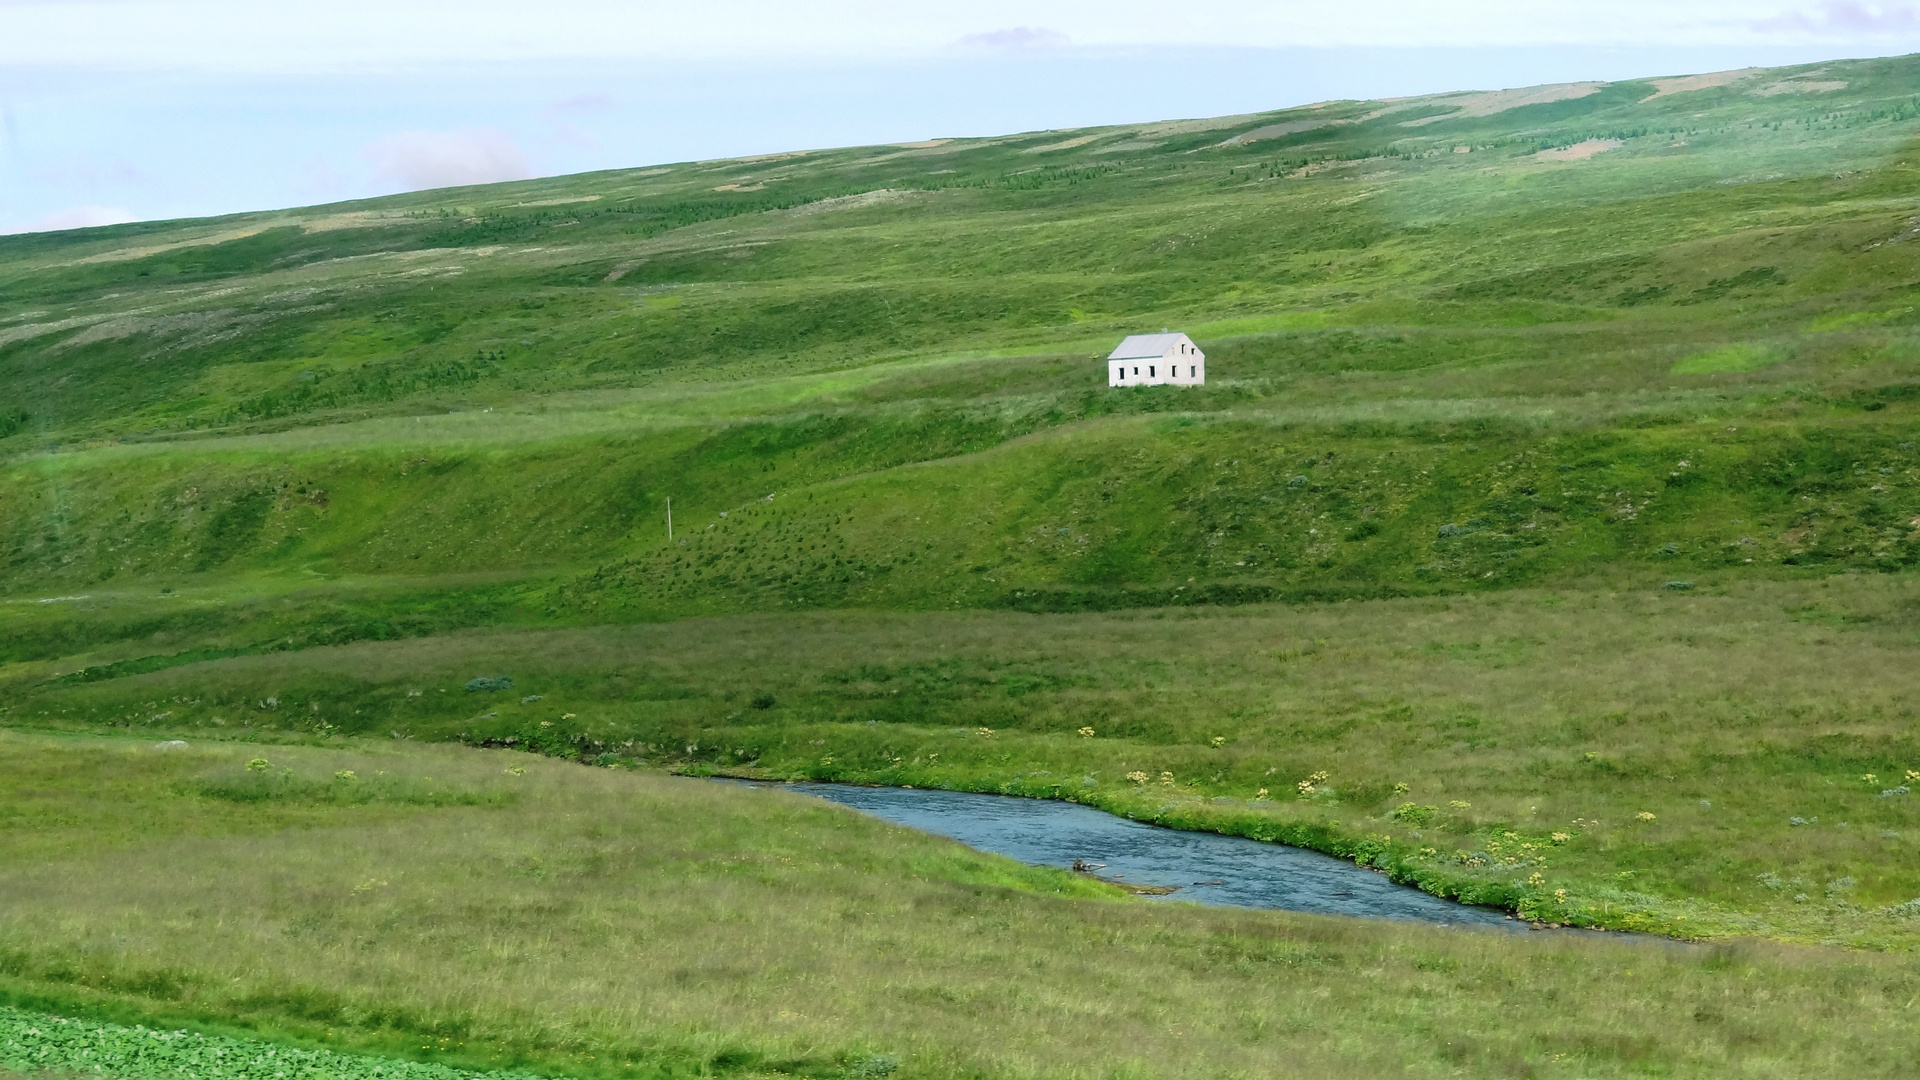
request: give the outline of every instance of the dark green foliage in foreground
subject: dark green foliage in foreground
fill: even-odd
[[[472,1072],[434,1063],[361,1057],[334,1052],[208,1035],[183,1030],[165,1031],[35,1013],[0,1004],[0,1069],[24,1073],[57,1071],[111,1076],[119,1080],[462,1080],[538,1080],[533,1074],[518,1072]]]

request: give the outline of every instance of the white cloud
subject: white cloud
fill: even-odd
[[[1890,35],[1911,36],[1920,30],[1920,11],[1910,4],[1886,4],[1872,6],[1848,0],[1821,4],[1817,9],[1791,11],[1775,17],[1756,21],[1753,26],[1761,31],[1813,37],[1852,39],[1885,37]]]
[[[416,131],[393,134],[369,144],[362,154],[371,163],[376,180],[411,190],[460,186],[523,179],[534,175],[524,154],[505,133],[493,128],[468,128],[445,132]]]
[[[47,214],[33,222],[4,229],[0,229],[0,233],[11,234],[56,231],[126,223],[139,220],[129,209],[119,207],[85,205],[69,207]]]

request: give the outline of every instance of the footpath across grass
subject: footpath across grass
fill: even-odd
[[[480,1070],[511,1069],[553,1076],[1069,1077],[1442,1076],[1887,1076],[1905,1067],[1919,1024],[1911,1007],[1920,977],[1901,957],[1747,942],[1706,947],[1461,930],[1131,900],[1069,874],[1024,867],[796,795],[533,757],[382,740],[327,748],[205,742],[163,751],[147,740],[8,735],[0,739],[0,859],[15,869],[0,878],[0,994],[37,1012],[221,1032]],[[389,794],[347,798],[322,792],[379,781]],[[394,796],[426,791],[467,793],[466,802]]]

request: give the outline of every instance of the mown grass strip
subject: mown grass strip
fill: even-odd
[[[451,1080],[540,1080],[535,1074],[503,1071],[475,1072],[439,1064],[345,1054],[326,1050],[290,1047],[181,1030],[165,1031],[41,1014],[0,1005],[0,1070],[24,1073],[84,1072],[131,1080],[150,1078],[190,1078],[194,1080]]]

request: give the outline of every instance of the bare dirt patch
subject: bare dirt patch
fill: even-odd
[[[551,206],[598,201],[602,199],[602,195],[596,194],[582,196],[558,197],[541,200],[527,201],[511,204],[515,207],[530,207]]]
[[[1620,148],[1624,143],[1617,139],[1590,139],[1565,148],[1544,150],[1535,155],[1535,161],[1554,162],[1584,161],[1602,153]]]
[[[1412,99],[1388,111],[1398,111],[1426,105],[1457,106],[1456,112],[1406,121],[1400,126],[1417,127],[1452,119],[1492,116],[1512,109],[1586,97],[1597,93],[1608,84],[1600,82],[1583,82],[1498,91],[1451,94]]]
[[[113,318],[112,315],[74,317],[51,322],[31,323],[0,329],[0,347],[19,341],[96,323]]]
[[[895,144],[909,147],[904,149],[897,149],[891,153],[853,160],[846,163],[848,167],[868,166],[903,158],[938,156],[969,149],[996,146],[1009,140],[1002,139],[962,140],[939,139],[910,144]]]
[[[1308,178],[1325,172],[1356,167],[1377,159],[1363,159],[1361,160],[1331,160],[1312,162],[1287,174],[1288,179]]]
[[[1099,154],[1104,154],[1150,150],[1157,148],[1162,145],[1159,141],[1131,140],[1100,148],[1092,153]]]
[[[781,212],[791,216],[803,216],[833,211],[854,209],[902,201],[917,193],[893,189],[878,189],[852,195],[822,199],[789,209]]]
[[[1023,154],[1036,154],[1071,149],[1086,145],[1095,141],[1103,136],[1098,134],[1082,136],[1046,145],[1028,148],[1019,152]]]
[[[1657,91],[1648,97],[1641,99],[1642,103],[1677,94],[1726,86],[1755,74],[1764,69],[1746,68],[1720,72],[1650,80]]]
[[[1224,146],[1243,145],[1251,143],[1319,129],[1327,129],[1340,125],[1341,121],[1317,120],[1294,121],[1268,125],[1239,134],[1225,140],[1217,145]]]
[[[1141,126],[1132,132],[1136,139],[1158,139],[1176,135],[1190,134],[1234,127],[1259,119],[1259,114],[1242,114],[1234,116],[1170,121]]]
[[[85,264],[132,260],[168,251],[197,246],[210,246],[253,236],[266,230],[269,226],[262,224],[244,228],[225,231],[169,243],[122,248],[93,255],[77,260],[77,264]]]
[[[364,228],[388,224],[395,221],[394,215],[384,212],[358,211],[327,215],[313,218],[300,223],[302,230],[308,234],[351,228]]]
[[[1770,84],[1748,91],[1752,96],[1775,96],[1789,94],[1812,93],[1827,93],[1845,90],[1850,84],[1845,81],[1806,81],[1788,80]]]

